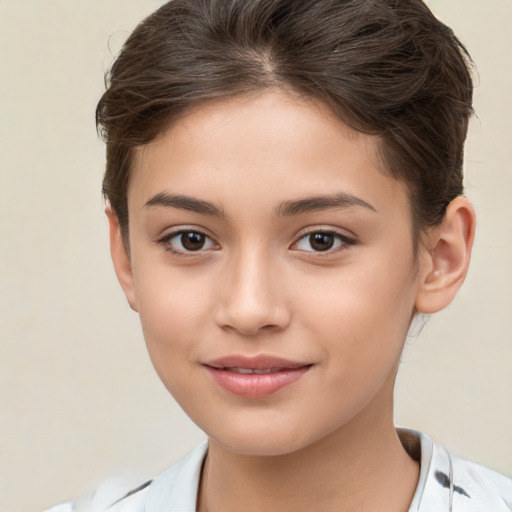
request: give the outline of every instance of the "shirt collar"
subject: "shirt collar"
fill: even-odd
[[[204,443],[195,449],[186,457],[156,478],[150,486],[145,506],[145,512],[195,512],[196,508],[196,504],[197,494],[202,466],[207,452],[208,444]]]
[[[510,486],[510,480],[496,474],[491,474],[489,470],[450,455],[445,448],[434,443],[431,438],[422,433],[412,430],[398,429],[399,436],[408,438],[408,442],[401,441],[412,456],[417,457],[420,463],[420,473],[418,483],[408,512],[465,512],[485,510],[496,512],[506,512],[510,510],[504,498],[497,492],[492,482],[499,476],[502,480],[502,486]],[[175,465],[155,479],[149,487],[144,512],[195,512],[201,472],[208,448],[208,444],[204,443]]]

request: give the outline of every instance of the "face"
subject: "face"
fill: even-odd
[[[390,419],[392,382],[414,309],[418,272],[411,235],[411,215],[406,188],[379,170],[376,140],[351,131],[321,103],[275,92],[211,102],[189,113],[155,141],[139,149],[128,193],[130,251],[130,269],[123,285],[132,306],[139,312],[150,357],[164,384],[194,422],[215,441],[232,450],[248,454],[282,454],[303,448],[341,430],[371,409]]]

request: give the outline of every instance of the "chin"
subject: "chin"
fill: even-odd
[[[299,451],[318,440],[309,429],[292,429],[290,424],[284,425],[280,422],[274,423],[260,422],[260,424],[244,425],[225,424],[223,429],[205,429],[210,441],[235,454],[246,456],[258,456],[267,457],[287,455]]]
[[[299,443],[288,440],[284,440],[279,438],[264,436],[250,437],[246,435],[241,438],[222,439],[209,437],[209,439],[223,446],[223,448],[233,453],[244,456],[265,457],[269,457],[282,456],[290,454],[300,450],[305,447]]]

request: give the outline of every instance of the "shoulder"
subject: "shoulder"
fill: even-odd
[[[196,507],[196,499],[202,465],[207,452],[207,443],[204,443],[159,476],[131,489],[127,489],[115,482],[107,482],[95,491],[92,496],[72,503],[63,503],[44,512],[160,512],[164,510],[168,512],[194,512]]]
[[[409,512],[430,512],[434,510],[438,512],[448,511],[459,512],[512,512],[512,480],[504,475],[475,463],[455,456],[424,434],[418,432],[414,432],[421,444],[421,460],[420,477],[417,490]]]
[[[143,512],[148,490],[152,480],[134,488],[129,489],[124,485],[114,480],[107,480],[94,491],[91,495],[85,496],[73,502],[64,503],[53,507],[43,512]]]
[[[495,507],[501,506],[503,510],[512,511],[512,479],[498,472],[470,461],[451,455],[454,479],[456,478],[467,487],[467,495],[473,494],[474,498],[477,502],[488,503],[496,503]],[[461,494],[461,490],[454,488],[455,493]],[[494,510],[490,508],[487,510]],[[496,510],[502,510],[497,508]]]

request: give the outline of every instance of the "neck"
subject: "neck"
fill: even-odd
[[[383,410],[392,411],[392,405],[384,407],[378,399],[376,404],[371,404],[368,408],[346,425],[315,443],[292,453],[276,456],[247,456],[231,452],[214,440],[210,440],[209,451],[204,468],[198,500],[198,511],[203,512],[253,512],[260,511],[299,512],[315,510],[343,512],[362,510],[366,512],[407,512],[419,477],[419,465],[408,456],[401,443],[392,422],[392,414],[382,415]]]

